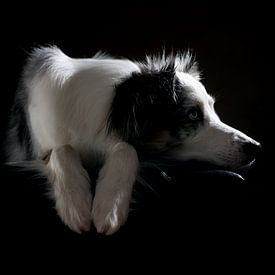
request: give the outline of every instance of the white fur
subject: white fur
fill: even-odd
[[[90,151],[97,149],[104,152],[110,150],[117,141],[109,139],[105,136],[107,114],[114,96],[113,87],[122,78],[139,69],[135,64],[126,60],[98,59],[73,59],[57,52],[57,59],[52,58],[53,65],[43,74],[38,74],[33,80],[28,88],[30,94],[28,108],[33,137],[33,141],[36,145],[36,154],[41,155],[50,150],[65,144],[70,144],[76,151],[80,153],[82,159],[89,160]]]
[[[46,163],[49,180],[49,184],[51,184],[51,194],[56,204],[56,209],[63,222],[73,230],[79,233],[83,231],[89,231],[91,222],[92,196],[89,183],[90,179],[86,171],[83,167],[80,159],[78,155],[71,146],[65,145],[60,147],[56,148],[51,151],[48,163]]]
[[[191,100],[192,104],[196,104],[200,106],[203,111],[205,117],[204,121],[204,125],[195,135],[191,135],[187,139],[185,136],[184,147],[177,152],[181,159],[193,159],[209,161],[218,165],[229,166],[233,168],[236,168],[241,166],[243,160],[240,153],[242,144],[246,142],[250,142],[256,145],[259,145],[259,143],[238,130],[231,127],[222,122],[214,110],[214,99],[207,93],[205,88],[200,81],[188,74],[181,72],[177,72],[177,75],[189,96]]]
[[[96,196],[94,201],[92,214],[93,220],[98,232],[104,233],[108,235],[114,233],[126,220],[128,213],[129,204],[132,192],[132,188],[136,178],[138,165],[139,166],[137,154],[133,147],[126,143],[117,143],[108,156],[104,165],[100,172],[98,182],[96,188]]]
[[[53,48],[46,69],[43,73],[37,73],[31,80],[27,82],[29,94],[28,111],[32,135],[32,139],[37,157],[41,157],[51,151],[47,168],[51,171],[52,193],[55,200],[58,213],[62,219],[72,230],[79,232],[88,230],[92,219],[98,231],[110,234],[116,231],[125,221],[128,211],[132,188],[138,167],[137,156],[134,149],[129,145],[123,144],[114,137],[106,137],[106,121],[109,108],[114,96],[113,87],[124,77],[135,71],[139,71],[139,67],[131,61],[121,60],[105,59],[101,56],[89,59],[72,59],[63,54],[60,50]],[[96,158],[94,154],[100,154],[106,157],[106,163],[101,171],[97,184],[97,189],[93,205],[93,213],[91,213],[92,195],[89,188],[89,179],[80,161],[88,165]],[[46,54],[48,49],[44,49]]]

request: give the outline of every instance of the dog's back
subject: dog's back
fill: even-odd
[[[8,158],[10,162],[26,160],[32,158],[42,158],[51,149],[64,144],[71,144],[82,154],[87,154],[87,147],[97,146],[97,142],[102,141],[102,131],[105,127],[109,107],[114,95],[114,87],[120,80],[133,72],[139,70],[138,66],[129,60],[121,60],[98,54],[94,58],[80,59],[74,59],[67,56],[55,47],[35,49],[30,56],[24,71],[20,87],[16,97],[7,143]]]

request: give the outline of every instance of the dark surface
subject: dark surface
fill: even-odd
[[[30,254],[37,256],[49,246],[54,253],[68,254],[75,256],[80,254],[106,256],[117,255],[118,250],[129,251],[143,249],[138,262],[149,262],[156,253],[162,258],[179,256],[180,260],[199,257],[206,258],[212,248],[216,252],[215,257],[223,260],[223,252],[234,251],[227,260],[227,265],[232,266],[244,254],[250,256],[250,263],[256,264],[266,236],[266,217],[271,201],[267,195],[265,186],[273,182],[267,177],[272,165],[271,158],[273,135],[269,132],[273,125],[272,94],[274,89],[270,82],[273,76],[271,61],[273,50],[270,43],[271,12],[267,6],[246,5],[224,6],[182,4],[155,8],[140,4],[127,9],[113,8],[106,9],[82,6],[74,7],[66,6],[66,12],[44,2],[44,7],[35,12],[25,12],[28,8],[15,16],[14,7],[8,7],[2,11],[8,15],[1,18],[2,69],[1,108],[1,141],[4,134],[8,116],[23,64],[27,54],[33,46],[49,44],[55,44],[63,49],[65,53],[74,57],[88,57],[101,49],[114,55],[138,59],[144,58],[144,53],[152,53],[164,47],[168,50],[181,50],[192,48],[198,60],[204,76],[203,81],[208,91],[217,97],[216,109],[224,122],[243,131],[263,144],[263,152],[253,169],[246,173],[246,184],[233,176],[220,173],[187,175],[182,168],[165,171],[172,179],[168,182],[158,170],[145,171],[150,183],[157,194],[142,185],[138,186],[136,210],[131,213],[127,224],[115,235],[108,238],[92,233],[81,236],[75,234],[62,225],[51,205],[44,195],[45,187],[42,181],[25,172],[16,172],[11,168],[1,167],[1,190],[3,240],[6,244],[5,255],[20,259]],[[47,258],[43,263],[51,261]]]

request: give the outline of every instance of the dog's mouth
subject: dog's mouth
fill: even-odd
[[[247,164],[242,165],[238,170],[240,170],[241,171],[250,169],[254,167],[256,163],[256,159],[254,159]]]
[[[233,173],[235,173],[243,178],[243,180],[245,180],[250,170],[254,168],[256,165],[256,159],[254,159],[247,164],[245,164],[238,168],[233,171]]]
[[[213,173],[223,173],[231,177],[235,177],[240,180],[245,181],[249,173],[256,165],[256,159],[254,159],[249,162],[240,166],[232,168],[231,166],[222,166],[210,164],[207,165],[209,165],[208,168],[206,164],[205,168],[205,171],[213,171]]]

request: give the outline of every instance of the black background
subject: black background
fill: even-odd
[[[115,56],[123,56],[128,58],[141,59],[148,53],[154,53],[164,48],[168,51],[192,49],[196,56],[203,74],[203,82],[209,92],[217,97],[216,110],[224,122],[244,132],[263,144],[263,152],[254,170],[250,173],[246,184],[214,184],[210,182],[195,183],[182,181],[162,192],[160,196],[154,197],[150,204],[146,203],[130,217],[129,222],[118,234],[108,238],[92,233],[81,236],[71,232],[62,225],[48,201],[43,194],[43,184],[28,173],[18,172],[6,167],[1,167],[2,200],[4,239],[7,244],[5,254],[22,259],[29,249],[35,254],[50,246],[53,251],[69,252],[73,255],[85,251],[86,255],[98,254],[103,256],[117,254],[118,250],[129,251],[143,249],[138,262],[147,262],[157,253],[164,258],[172,254],[174,258],[178,257],[182,260],[199,256],[205,257],[212,248],[217,252],[233,249],[234,254],[226,258],[232,264],[240,260],[241,255],[250,251],[250,259],[259,259],[259,250],[264,244],[268,203],[272,201],[267,197],[266,186],[273,181],[267,177],[272,166],[271,155],[273,136],[271,119],[273,115],[272,57],[273,51],[270,41],[272,36],[272,15],[270,6],[251,4],[188,4],[183,2],[168,2],[164,5],[132,4],[128,8],[112,7],[107,3],[100,7],[86,4],[72,5],[68,3],[61,7],[49,2],[40,3],[32,12],[30,6],[21,7],[17,5],[1,10],[6,16],[1,18],[1,94],[1,140],[3,139],[9,111],[27,53],[34,46],[52,44],[59,46],[65,53],[73,57],[89,57],[99,50],[105,51]]]

